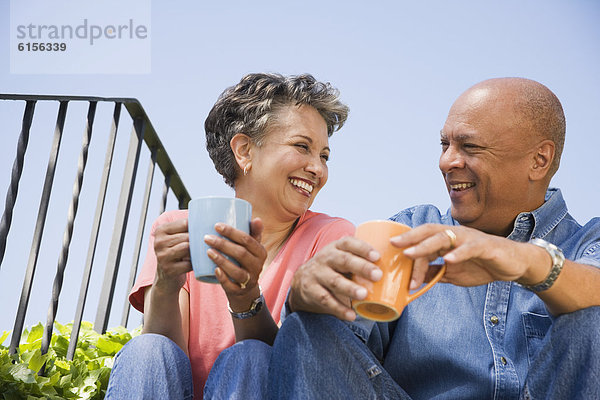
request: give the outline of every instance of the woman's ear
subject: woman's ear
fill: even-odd
[[[540,180],[550,176],[548,175],[552,165],[555,154],[555,143],[551,140],[547,139],[538,144],[533,154],[533,160],[532,167],[530,171],[530,179],[535,180]]]
[[[251,163],[251,152],[252,142],[250,137],[242,133],[237,133],[230,141],[230,146],[235,157],[238,165],[241,170],[248,170]]]

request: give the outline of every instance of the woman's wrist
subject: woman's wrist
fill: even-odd
[[[262,295],[261,291],[258,285],[256,287],[246,293],[242,295],[228,296],[228,300],[230,309],[235,312],[243,312],[248,311],[251,307],[254,301]]]

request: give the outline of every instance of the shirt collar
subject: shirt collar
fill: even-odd
[[[567,207],[561,192],[559,188],[549,188],[546,193],[544,204],[535,210],[521,213],[516,217],[513,230],[509,237],[514,240],[521,241],[527,241],[533,238],[543,238],[557,226],[560,221],[564,218],[567,213]]]
[[[514,224],[513,230],[508,237],[513,240],[524,242],[536,237],[543,238],[556,227],[561,220],[567,215],[567,207],[561,192],[559,188],[549,188],[546,193],[545,198],[545,202],[538,208],[530,212],[523,212],[517,215]],[[444,224],[453,225],[459,225],[458,222],[451,217],[451,211],[449,208],[442,219]]]

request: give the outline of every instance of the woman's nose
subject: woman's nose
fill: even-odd
[[[326,167],[323,163],[322,159],[319,155],[318,157],[311,157],[307,166],[305,169],[316,177],[319,178],[323,178]]]

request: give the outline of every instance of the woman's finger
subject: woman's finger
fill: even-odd
[[[254,256],[259,256],[265,253],[265,249],[256,238],[240,230],[233,228],[232,226],[221,223],[216,223],[215,228],[216,232],[225,237],[232,243],[238,244]],[[259,226],[263,223],[261,221],[255,225]],[[260,236],[261,232],[257,235]]]
[[[256,284],[257,279],[253,277],[251,273],[244,269],[236,265],[229,260],[221,254],[219,254],[216,250],[212,249],[208,249],[207,254],[211,259],[228,277],[239,285],[239,284],[243,283],[247,286],[254,287]],[[238,285],[238,289],[240,288]]]
[[[258,275],[262,269],[266,255],[266,250],[263,256],[258,257],[250,252],[246,248],[227,239],[213,235],[206,235],[204,239],[206,244],[207,244],[212,248],[225,255],[235,260],[251,272]]]

